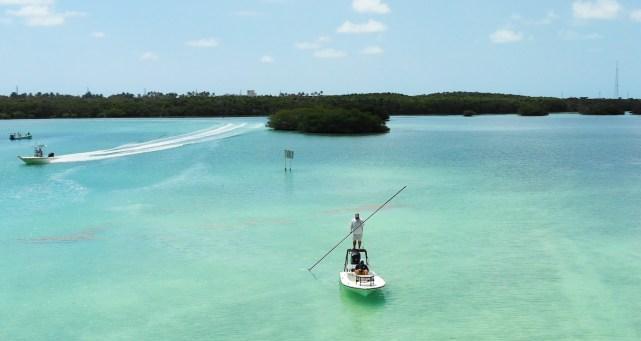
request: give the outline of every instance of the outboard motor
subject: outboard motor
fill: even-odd
[[[49,153],[48,156],[50,158],[54,157],[55,154],[52,152],[53,153]]]
[[[353,250],[351,254],[351,264],[355,265],[360,263],[361,258],[360,253],[359,251],[355,251]]]

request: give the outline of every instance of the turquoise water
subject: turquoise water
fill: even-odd
[[[0,339],[5,340],[251,340],[404,339],[465,340],[639,340],[641,330],[641,117],[593,117],[562,115],[537,119],[513,116],[463,117],[393,117],[390,134],[364,137],[328,137],[272,132],[260,127],[265,119],[70,120],[0,121],[0,132],[32,131],[34,141],[0,141]],[[310,273],[306,269],[346,233],[354,211],[366,216],[404,184],[409,187],[365,226],[364,240],[374,268],[389,284],[382,292],[365,298],[339,289],[338,278],[347,242]],[[30,167],[22,165],[15,155],[30,154],[33,143],[46,143],[57,155],[98,150],[182,134],[230,123],[248,123],[236,136],[166,150],[104,160]],[[296,150],[292,174],[283,172],[283,148]]]

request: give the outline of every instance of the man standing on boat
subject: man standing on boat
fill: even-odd
[[[356,247],[358,241],[358,249],[360,249],[361,248],[362,240],[363,233],[364,223],[360,218],[358,213],[356,213],[354,218],[351,222],[350,229],[352,231],[353,239],[353,248],[357,248]]]

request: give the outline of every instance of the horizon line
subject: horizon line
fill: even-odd
[[[228,96],[249,97],[273,97],[290,96],[313,97],[347,96],[358,95],[397,95],[411,97],[426,96],[442,94],[469,94],[492,95],[499,95],[538,98],[572,99],[570,98],[585,99],[622,100],[637,100],[641,98],[618,96],[620,97],[606,97],[600,96],[596,97],[584,96],[560,96],[552,96],[530,95],[500,92],[468,91],[461,90],[453,91],[444,91],[427,93],[411,94],[390,91],[382,92],[369,92],[333,93],[329,94],[322,91],[303,92],[305,91],[294,92],[264,93],[260,94],[256,92],[251,95],[247,93],[254,90],[250,89],[236,93],[227,93],[219,94],[215,92],[194,90],[196,91],[178,92],[147,91],[136,93],[124,91],[116,93],[116,92],[109,94],[87,91],[81,94],[64,93],[51,91],[24,92],[19,92],[13,91],[9,93],[0,94],[1,97],[24,96],[50,95],[63,96],[82,97],[87,95],[94,96],[109,97],[123,95],[132,95],[136,97],[153,97],[153,94],[166,95],[174,94],[177,96],[198,96],[202,94],[208,94],[209,97],[224,97]]]

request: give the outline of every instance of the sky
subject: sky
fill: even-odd
[[[123,92],[140,93],[147,91],[176,92],[207,91],[219,94],[237,93],[252,89],[264,94],[322,91],[326,94],[394,92],[412,95],[451,91],[497,92],[537,96],[615,97],[615,64],[620,67],[619,96],[641,98],[641,0],[322,0],[196,0],[180,1],[158,0],[0,0],[0,94],[9,94],[18,87],[20,92],[101,93],[106,95]]]

